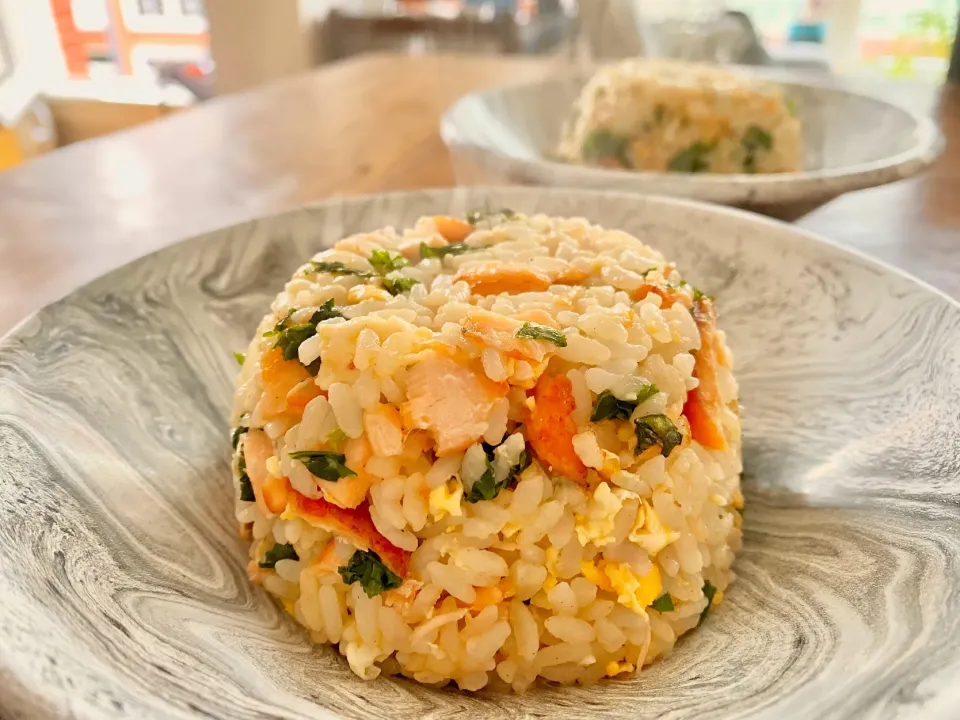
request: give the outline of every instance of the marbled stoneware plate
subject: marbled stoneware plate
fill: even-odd
[[[624,195],[537,189],[460,189],[342,200],[197,237],[122,268],[41,311],[0,342],[0,712],[2,718],[406,718],[812,718],[958,718],[960,706],[960,306],[905,275],[788,226],[744,213],[686,202]],[[245,577],[246,544],[236,537],[226,416],[236,367],[230,351],[244,346],[271,299],[302,259],[344,235],[438,212],[458,214],[484,206],[585,217],[632,232],[677,260],[696,284],[716,295],[737,361],[745,413],[745,547],[735,566],[739,578],[709,621],[636,679],[570,689],[543,685],[521,696],[428,689],[405,679],[359,680],[332,648],[311,646],[304,632]]]
[[[484,177],[523,184],[617,190],[685,197],[751,209],[784,219],[794,220],[844,193],[888,183],[914,175],[932,163],[942,151],[943,140],[933,121],[894,104],[841,88],[801,81],[784,71],[738,68],[739,72],[778,83],[797,110],[803,126],[804,168],[802,172],[759,175],[739,174],[733,175],[639,172],[574,165],[552,160],[563,124],[588,76],[574,76],[471,93],[457,101],[442,118],[441,134],[454,156],[481,170]]]

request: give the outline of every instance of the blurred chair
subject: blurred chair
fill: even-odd
[[[205,101],[214,97],[215,73],[212,65],[209,61],[205,63],[183,62],[168,62],[154,63],[161,82],[177,84],[185,88],[199,101]]]
[[[687,60],[761,66],[768,65],[829,72],[829,65],[822,49],[812,48],[802,43],[771,53],[763,45],[749,16],[740,11],[729,11],[714,19],[692,22],[676,18],[645,22],[641,12],[643,0],[580,0],[580,41],[591,58],[602,61],[639,56],[668,57]]]
[[[632,0],[579,0],[579,24],[578,29],[581,45],[592,60],[612,60],[647,54],[647,45],[644,40],[644,34],[638,4]]]
[[[480,18],[473,14],[461,14],[449,19],[426,14],[390,15],[368,15],[332,10],[320,27],[324,60],[335,60],[366,52],[386,51],[399,52],[448,51],[502,54],[520,52],[521,41],[517,26],[511,14],[497,13],[490,20]]]

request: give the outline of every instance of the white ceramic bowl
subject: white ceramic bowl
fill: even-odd
[[[914,175],[932,163],[943,149],[943,138],[932,120],[880,99],[836,87],[802,82],[778,72],[739,70],[780,84],[796,107],[803,124],[804,168],[803,172],[760,175],[737,174],[729,175],[615,170],[567,164],[552,159],[564,121],[587,77],[547,80],[529,84],[501,87],[464,96],[445,113],[440,132],[454,156],[482,169],[483,179],[536,185],[618,190],[685,197],[750,209],[785,219],[797,218],[844,193],[885,184]]]

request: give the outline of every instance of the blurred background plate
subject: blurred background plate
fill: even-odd
[[[0,714],[5,718],[365,718],[643,718],[953,719],[960,701],[960,418],[960,306],[910,277],[784,224],[720,207],[618,193],[532,188],[417,191],[334,201],[202,235],[119,269],[41,310],[0,341],[0,672]],[[402,679],[359,680],[332,648],[312,646],[303,630],[246,577],[247,553],[234,519],[227,413],[237,368],[231,352],[245,345],[268,304],[302,260],[346,235],[387,225],[408,226],[421,215],[506,206],[527,213],[580,216],[627,231],[668,253],[696,285],[717,296],[722,325],[734,350],[745,413],[745,538],[735,566],[739,579],[704,625],[636,679],[570,688],[543,685],[521,696],[433,689]]]
[[[933,121],[891,103],[836,86],[797,80],[797,74],[783,71],[740,68],[742,72],[779,83],[796,109],[802,123],[805,154],[803,172],[756,175],[735,175],[638,172],[574,165],[552,160],[564,122],[589,75],[579,73],[535,83],[503,87],[464,96],[442,117],[441,135],[454,156],[479,168],[488,180],[540,185],[631,191],[685,197],[746,208],[791,221],[844,193],[889,183],[916,174],[932,163],[943,149],[942,138]]]

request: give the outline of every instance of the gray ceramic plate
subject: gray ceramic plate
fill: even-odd
[[[800,82],[777,72],[752,70],[749,74],[780,83],[795,106],[803,124],[805,155],[803,172],[762,175],[725,175],[635,172],[581,166],[552,161],[564,122],[586,78],[557,79],[495,89],[463,96],[442,118],[442,137],[455,156],[481,168],[487,177],[523,184],[618,190],[685,197],[758,210],[784,219],[795,219],[845,192],[881,185],[914,175],[933,162],[942,150],[943,140],[933,121],[879,99],[841,89]]]
[[[956,718],[960,698],[960,306],[908,277],[785,225],[734,211],[684,202],[611,194],[530,189],[426,191],[344,200],[219,231],[181,244],[120,269],[41,311],[0,342],[0,716],[6,718],[448,718],[461,711],[468,717],[793,718]],[[710,620],[637,679],[581,688],[540,687],[521,696],[430,689],[402,679],[358,680],[334,650],[311,646],[302,631],[245,577],[246,548],[235,531],[225,418],[236,368],[230,350],[243,347],[269,302],[301,259],[344,235],[441,211],[456,214],[485,206],[582,216],[633,232],[678,260],[698,286],[716,294],[738,363],[746,416],[746,545],[736,564],[739,579]]]

